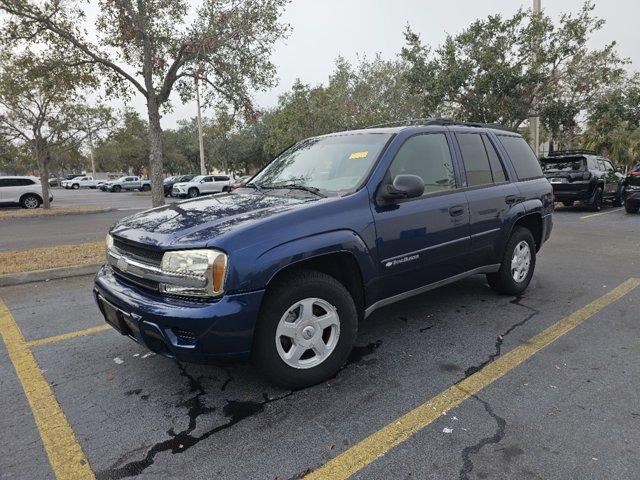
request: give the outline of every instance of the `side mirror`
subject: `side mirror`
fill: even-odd
[[[425,186],[423,181],[418,175],[412,175],[404,174],[395,176],[392,186],[388,184],[383,186],[382,195],[383,199],[391,200],[420,197],[424,192]]]

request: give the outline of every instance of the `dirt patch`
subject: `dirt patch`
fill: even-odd
[[[0,209],[0,220],[10,218],[18,218],[33,217],[48,216],[65,215],[91,213],[100,213],[110,211],[111,208],[100,206],[76,206],[54,207],[53,206],[48,210],[41,208],[29,210],[20,208],[10,209]]]
[[[72,245],[61,245],[53,247],[38,248],[24,251],[0,252],[0,275],[12,273],[17,273],[62,267],[103,263],[105,260],[105,244],[101,240],[100,242]]]

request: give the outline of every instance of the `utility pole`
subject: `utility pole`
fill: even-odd
[[[96,180],[96,172],[94,155],[93,136],[92,128],[90,126],[89,134],[89,138],[90,156],[92,172],[92,176],[93,180]]]
[[[530,128],[530,138],[531,146],[537,158],[539,155],[539,125],[538,106],[538,102],[536,98],[534,98],[533,105],[533,115],[529,118]],[[533,0],[533,7],[532,11],[534,16],[541,12],[541,0]],[[537,39],[535,39],[536,45],[534,45],[533,60],[535,64],[536,61],[536,50],[538,46],[537,43]]]
[[[199,143],[200,165],[200,174],[205,176],[206,172],[205,167],[204,153],[203,136],[202,125],[201,108],[199,86],[199,77],[196,77],[195,81],[196,83],[196,91],[197,113],[198,131]]]

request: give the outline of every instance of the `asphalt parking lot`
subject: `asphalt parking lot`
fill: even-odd
[[[360,326],[357,345],[346,367],[330,382],[299,391],[282,390],[267,383],[248,365],[200,366],[177,363],[154,355],[105,326],[91,295],[92,278],[86,277],[0,288],[0,398],[4,409],[0,419],[0,479],[97,478],[287,479],[300,477],[378,479],[599,478],[636,479],[640,470],[640,401],[637,384],[640,373],[640,268],[640,217],[611,207],[597,214],[575,208],[556,211],[552,239],[543,247],[530,288],[521,298],[497,296],[480,277],[471,278],[377,311]]]

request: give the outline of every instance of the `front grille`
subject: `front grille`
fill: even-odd
[[[151,290],[155,291],[159,291],[159,282],[152,280],[150,280],[123,272],[114,265],[112,265],[113,273],[118,277],[126,281]]]
[[[161,265],[162,257],[164,252],[145,245],[126,242],[114,236],[114,246],[118,252],[130,258],[158,267]]]

